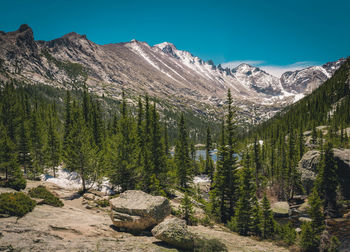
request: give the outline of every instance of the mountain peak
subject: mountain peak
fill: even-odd
[[[30,25],[24,24],[23,24],[19,27],[18,32],[22,32],[21,33],[28,30],[28,31],[32,32],[32,29],[28,26]]]
[[[177,50],[173,43],[167,42],[162,42],[164,43],[157,44],[153,46],[153,47],[161,49],[164,53],[171,55],[176,58],[179,58],[177,54],[176,53]]]
[[[62,38],[69,39],[86,39],[86,35],[81,35],[75,32],[70,32],[70,33],[63,35]]]
[[[233,69],[231,69],[235,72],[248,73],[246,72],[257,71],[258,69],[259,68],[250,65],[246,63],[242,63],[236,67]]]

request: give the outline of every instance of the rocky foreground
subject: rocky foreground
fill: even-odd
[[[80,197],[75,191],[63,189],[53,184],[46,182],[28,181],[27,190],[37,186],[43,184],[63,201],[65,207],[59,208],[46,205],[37,205],[34,210],[22,218],[18,219],[16,217],[4,218],[0,218],[0,251],[180,251],[166,243],[159,240],[153,236],[151,232],[146,232],[136,235],[118,230],[113,224],[109,214],[109,207],[102,208],[88,203],[87,197]],[[188,230],[193,234],[210,239],[215,238],[224,243],[229,251],[288,251],[285,248],[276,246],[270,242],[263,241],[258,241],[248,237],[243,237],[227,231],[224,227],[218,226],[212,228],[200,226],[189,226]],[[1,188],[0,193],[6,191]],[[166,220],[172,217],[168,216]]]

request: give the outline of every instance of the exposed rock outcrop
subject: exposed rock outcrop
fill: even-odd
[[[282,202],[276,202],[271,205],[272,210],[275,217],[281,217],[279,218],[285,217],[289,217],[289,216],[291,212],[290,207],[288,203],[289,202],[284,202],[280,201]]]
[[[310,193],[313,186],[314,181],[315,181],[317,173],[317,166],[319,162],[320,154],[320,152],[316,150],[312,150],[305,153],[302,158],[299,162],[298,169],[301,174],[301,178],[302,182],[307,194],[309,194]]]
[[[187,228],[186,223],[185,221],[178,218],[169,218],[171,219],[167,219],[152,229],[152,232],[153,236],[160,240],[161,240],[178,248],[187,249],[193,249],[194,245],[194,236]]]
[[[298,169],[301,174],[301,179],[307,194],[310,193],[317,175],[317,166],[319,162],[320,158],[320,152],[317,150],[311,150],[304,154],[302,158],[299,162]],[[337,171],[341,189],[342,195],[346,199],[350,199],[350,149],[341,149],[333,148],[334,157],[338,167]]]
[[[111,214],[111,218],[113,222],[114,226],[134,232],[142,231],[152,227],[156,225],[162,221],[170,214],[171,210],[169,202],[166,198],[159,196],[153,196],[138,190],[128,190],[123,193],[118,197],[110,200]]]

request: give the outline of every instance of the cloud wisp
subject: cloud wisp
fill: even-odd
[[[243,63],[258,67],[270,74],[274,76],[279,77],[285,72],[290,71],[294,71],[306,68],[312,66],[319,65],[319,63],[318,62],[308,61],[304,61],[296,62],[292,64],[284,65],[272,65],[268,64],[264,61],[256,60],[236,60],[238,61],[233,61],[220,64],[225,68],[226,67],[227,67],[231,69]]]
[[[254,60],[239,60],[235,61],[232,61],[224,63],[221,64],[223,68],[229,67],[228,68],[232,69],[236,67],[241,64],[245,63],[253,66],[259,66],[264,63],[265,63],[264,61]]]

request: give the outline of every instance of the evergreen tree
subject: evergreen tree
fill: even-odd
[[[71,171],[76,171],[80,176],[82,180],[82,190],[84,193],[87,189],[87,182],[91,181],[96,178],[96,172],[98,168],[98,161],[97,150],[94,144],[93,137],[91,132],[85,124],[83,114],[77,105],[73,105],[73,111],[72,124],[70,128],[69,136],[66,140],[66,159],[65,157],[66,167]]]
[[[339,183],[338,184],[337,170],[337,166],[334,158],[333,147],[332,143],[328,142],[325,147],[324,153],[321,157],[321,161],[319,165],[319,173],[317,178],[316,183],[318,190],[321,194],[321,198],[324,199],[324,205],[325,213],[330,216],[333,217],[337,215],[336,192],[337,187]]]
[[[141,155],[141,175],[140,186],[142,190],[149,193],[150,192],[151,182],[151,176],[154,174],[152,168],[152,135],[151,108],[148,95],[146,95],[145,98],[145,103],[144,120],[141,139],[142,143],[140,147]]]
[[[52,169],[54,177],[56,177],[56,168],[59,164],[60,160],[60,145],[59,136],[57,130],[55,126],[57,122],[57,121],[54,117],[55,113],[54,112],[50,112],[49,117],[48,128],[47,141],[47,145],[45,150],[47,158],[47,162],[48,166]]]
[[[13,174],[17,166],[18,168],[17,157],[16,146],[8,135],[6,130],[4,126],[0,125],[0,171],[4,173],[5,173],[5,178],[6,180],[10,178]]]
[[[39,117],[39,112],[37,108],[33,111],[33,112],[31,116],[31,128],[30,132],[31,144],[31,151],[33,163],[32,176],[36,177],[38,174],[43,172],[43,167],[45,163],[44,142],[44,137],[45,137],[41,119]]]
[[[236,172],[236,162],[237,158],[235,156],[235,132],[236,125],[235,116],[235,109],[233,106],[233,101],[230,89],[228,89],[227,98],[227,113],[226,120],[227,128],[226,126],[227,133],[228,157],[228,161],[226,169],[227,173],[226,173],[228,181],[227,182],[227,194],[229,203],[228,214],[225,221],[229,221],[233,215],[234,217],[234,208],[238,197],[237,193],[238,189],[238,180]]]
[[[164,182],[166,179],[166,173],[167,169],[166,164],[166,156],[164,150],[163,142],[162,137],[162,133],[160,127],[159,116],[156,110],[156,105],[155,102],[152,109],[151,124],[151,134],[152,138],[151,145],[151,153],[152,151],[151,158],[152,172],[160,182],[160,183],[165,190],[165,186]]]
[[[18,154],[19,164],[23,167],[25,175],[26,174],[27,175],[28,170],[31,170],[32,166],[32,160],[30,150],[30,144],[28,134],[28,130],[24,118],[21,122],[19,138]]]
[[[10,138],[12,142],[16,144],[16,129],[20,118],[18,118],[19,110],[15,89],[12,83],[6,83],[1,91],[0,95],[1,113],[0,115],[1,121],[3,125],[7,132],[7,134]]]
[[[262,202],[262,213],[261,218],[262,216],[261,223],[261,227],[262,237],[265,238],[269,238],[273,236],[275,229],[275,225],[273,217],[273,214],[271,209],[270,204],[266,196],[266,194],[265,192]]]
[[[175,149],[175,160],[177,172],[178,184],[181,188],[188,188],[189,184],[190,183],[192,178],[191,165],[189,153],[189,149],[187,129],[186,129],[184,116],[182,112],[178,125],[178,137]]]
[[[223,121],[222,125],[221,142],[219,147],[217,164],[217,168],[214,179],[213,189],[211,193],[211,201],[212,212],[214,213],[225,223],[231,219],[234,215],[234,207],[237,201],[238,195],[238,187],[236,171],[236,161],[234,149],[235,148],[234,135],[235,126],[234,121],[234,111],[232,105],[232,97],[229,89],[227,97],[228,111],[226,118],[226,128]]]
[[[258,201],[255,195],[254,195],[251,200],[252,209],[251,222],[250,230],[253,235],[257,236],[261,236],[262,232],[262,215],[260,206]]]
[[[228,152],[226,147],[225,134],[225,128],[224,121],[222,121],[221,132],[221,140],[218,149],[217,158],[216,171],[214,174],[214,181],[212,190],[210,192],[210,202],[211,212],[214,216],[219,218],[223,222],[225,219],[226,207],[225,203],[226,199],[225,190],[226,185],[225,182],[225,168],[227,161]]]
[[[305,151],[305,141],[303,131],[301,127],[299,130],[298,142],[299,150],[299,160],[301,160],[303,155]]]
[[[251,219],[253,207],[252,202],[253,197],[255,197],[255,186],[252,180],[253,175],[251,170],[249,166],[250,158],[249,154],[247,152],[245,166],[242,170],[241,180],[238,203],[235,212],[235,223],[237,232],[242,235],[248,235],[249,232],[252,225],[252,217]]]
[[[72,125],[71,110],[71,98],[70,93],[67,89],[67,91],[65,103],[65,115],[64,130],[64,134],[63,149],[65,150],[69,147],[68,144],[71,129]]]
[[[213,182],[214,172],[214,166],[211,154],[212,144],[212,142],[210,130],[209,125],[207,128],[206,145],[206,154],[205,169],[205,173],[209,176],[211,183]]]
[[[186,222],[187,225],[191,225],[195,224],[195,220],[193,215],[194,213],[193,209],[193,205],[189,196],[187,192],[185,192],[184,195],[183,199],[181,200],[181,204],[180,208],[182,217]]]
[[[105,129],[103,121],[101,107],[98,101],[95,101],[93,104],[93,111],[92,115],[93,131],[94,142],[99,151],[101,151],[104,149],[105,135]]]
[[[261,171],[262,173],[262,166],[260,154],[260,144],[257,138],[258,137],[255,137],[254,144],[254,155],[255,173],[255,180],[257,191],[257,195],[259,195],[260,188],[259,183],[259,175]]]
[[[111,158],[110,157],[111,171],[110,176],[112,184],[119,186],[122,192],[123,191],[131,189],[135,189],[135,185],[136,183],[135,178],[136,174],[135,173],[137,166],[137,159],[138,155],[136,133],[136,129],[135,124],[128,114],[126,100],[123,92],[123,98],[121,106],[121,117],[118,122],[118,126],[117,135],[111,138],[110,144]]]
[[[324,229],[324,219],[323,214],[321,209],[322,203],[317,191],[317,187],[314,187],[313,191],[309,199],[310,208],[309,209],[309,213],[312,220],[313,221],[302,224],[302,229],[300,243],[301,248],[305,251],[318,251],[320,242],[320,236]]]

